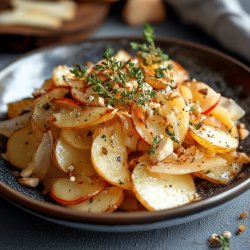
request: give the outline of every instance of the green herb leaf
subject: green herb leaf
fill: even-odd
[[[177,143],[179,143],[179,141],[175,138],[175,134],[169,130],[167,129],[165,130],[167,134],[168,134],[171,140]]]

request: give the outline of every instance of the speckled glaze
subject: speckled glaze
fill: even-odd
[[[11,168],[0,158],[0,191],[1,195],[22,208],[48,220],[64,225],[88,230],[107,231],[140,231],[161,228],[183,223],[206,215],[222,207],[223,205],[250,188],[250,180],[249,165],[245,168],[240,178],[238,178],[229,186],[225,187],[201,181],[197,181],[198,190],[205,199],[173,209],[154,212],[131,212],[129,213],[117,212],[113,214],[88,214],[69,210],[53,203],[50,199],[43,196],[39,190],[32,190],[19,185],[11,173]],[[101,56],[106,47],[110,47],[116,50],[123,48],[130,51],[129,44],[130,40],[139,40],[136,38],[108,38],[88,41],[78,43],[53,46],[30,53],[5,68],[0,74],[0,113],[3,117],[8,102],[21,99],[30,95],[35,87],[40,87],[44,80],[50,77],[52,69],[59,64],[64,64],[71,65],[76,63],[83,64],[88,61],[97,61]],[[250,121],[249,112],[250,100],[249,96],[250,88],[250,69],[237,61],[221,53],[203,46],[183,41],[158,39],[157,44],[163,49],[175,60],[182,64],[190,73],[191,78],[195,78],[208,83],[220,92],[227,96],[232,97],[238,101],[247,110],[247,114],[244,120],[249,128]],[[250,153],[250,142],[248,138],[245,143],[241,145],[243,150]],[[0,136],[0,149],[3,153],[5,149],[5,139]]]

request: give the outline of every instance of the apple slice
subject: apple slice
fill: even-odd
[[[52,186],[50,194],[53,199],[59,203],[63,205],[68,205],[77,204],[87,200],[94,196],[100,192],[106,187],[107,183],[100,179],[88,180],[82,181],[81,183],[75,182],[77,181],[72,182],[69,178],[60,178],[56,180],[55,180]]]
[[[43,136],[42,140],[32,158],[32,160],[25,169],[21,172],[21,176],[24,177],[28,177],[32,175],[39,178],[40,182],[44,177],[48,171],[50,167],[51,163],[52,152],[53,144],[53,140],[52,136],[51,131],[47,131]]]
[[[55,98],[51,101],[54,105],[55,103],[55,109],[58,110],[62,109],[69,110],[81,110],[81,108],[78,104],[78,103],[68,98]]]
[[[25,114],[24,115],[18,116],[14,118],[8,120],[2,121],[0,121],[0,134],[4,135],[4,136],[8,137],[12,134],[19,129],[21,129],[29,125],[31,116],[31,112]]]
[[[140,138],[133,125],[132,118],[127,113],[123,112],[117,112],[116,115],[121,123],[122,124],[123,134],[124,134],[126,147],[131,150],[134,151],[137,149],[138,142],[140,139]]]
[[[77,129],[83,129],[102,123],[112,119],[114,116],[117,110],[112,108],[107,107],[101,108],[90,107],[86,107],[85,109],[81,111],[77,110],[61,112],[60,113],[54,114],[55,119],[54,124],[59,127],[61,128],[65,128],[70,129],[70,128]]]
[[[54,148],[53,160],[55,164],[62,172],[67,173],[71,172],[72,175],[75,176],[77,181],[81,181],[82,177],[86,177],[86,176],[90,177],[96,175],[96,172],[92,165],[90,155],[90,151],[83,151],[75,148],[68,144],[61,138],[60,137]],[[73,170],[72,168],[73,165]]]
[[[124,196],[124,194],[122,188],[116,187],[106,187],[103,191],[96,195],[92,198],[84,202],[74,205],[72,205],[66,206],[71,209],[76,210],[83,212],[96,213],[102,213],[106,212],[110,213],[114,211],[119,207],[123,200]]]
[[[201,145],[208,149],[213,150],[219,153],[225,153],[233,151],[238,148],[239,141],[231,135],[230,134],[219,129],[211,126],[206,125],[202,125],[199,129],[194,128],[196,127],[190,126],[190,132],[193,138]]]
[[[134,103],[132,103],[131,110],[131,115],[134,127],[141,139],[142,138],[147,144],[151,145],[153,142],[153,137],[149,130],[146,126],[145,121],[146,121],[145,112],[142,108],[138,106]]]
[[[20,169],[22,169],[26,168],[31,161],[34,154],[39,144],[39,142],[34,135],[30,126],[23,128],[13,133],[10,137],[7,143],[7,155],[10,163],[16,167]]]
[[[83,105],[86,105],[91,107],[95,107],[99,106],[98,99],[96,96],[96,92],[93,91],[92,87],[88,87],[85,92],[81,91],[77,90],[79,89],[73,88],[71,90],[71,94],[74,99],[78,102]]]
[[[33,107],[34,99],[32,98],[27,98],[16,102],[8,103],[8,118],[11,119],[19,116],[23,114],[31,111]]]
[[[193,98],[194,101],[198,101],[200,104],[201,109],[202,113],[206,115],[210,113],[218,104],[220,100],[221,96],[222,95],[216,92],[210,87],[206,84],[202,82],[192,81],[193,82],[188,82],[187,84],[190,88],[192,92]]]
[[[178,175],[188,174],[196,172],[219,167],[223,166],[224,167],[227,163],[227,161],[223,158],[219,156],[215,156],[214,158],[208,158],[204,157],[199,159],[196,159],[190,162],[190,161],[185,162],[181,163],[174,162],[170,163],[164,162],[158,162],[157,164],[153,165],[148,165],[148,168],[151,173],[167,174]]]
[[[91,153],[91,157],[93,165],[99,175],[103,177],[107,181],[113,185],[121,187],[125,189],[131,189],[130,176],[130,172],[128,168],[127,159],[127,151],[124,139],[123,131],[119,122],[116,122],[109,126],[96,131],[93,137],[94,139],[92,144]]]
[[[47,94],[43,95],[35,101],[34,108],[32,114],[32,122],[34,123],[35,127],[44,132],[48,129],[51,123],[51,120],[54,120],[53,115],[55,112],[52,101],[55,98],[60,98],[64,97],[68,92],[69,94],[69,88],[67,87],[58,87],[50,90]]]
[[[142,162],[137,165],[134,169],[132,175],[132,187],[135,194],[140,203],[146,208],[150,211],[154,211],[176,207],[190,202],[194,199],[195,191],[195,185],[193,179],[191,175],[174,175],[162,174],[157,176],[153,176],[149,174],[147,163]]]
[[[65,142],[66,142],[73,147],[80,150],[89,150],[91,149],[92,141],[92,137],[94,129],[77,130],[71,129],[72,130],[67,129],[63,129],[61,132],[61,136]]]
[[[249,158],[243,156],[244,153],[241,153],[237,160],[235,158],[232,152],[231,154],[227,154],[221,155],[227,162],[225,165],[219,166],[215,168],[210,168],[206,170],[195,173],[193,174],[201,178],[217,184],[226,185],[230,184],[240,172],[242,169],[243,165],[249,163]]]
[[[240,119],[245,115],[245,111],[232,99],[224,97],[221,97],[219,104],[219,106],[223,107],[224,108],[229,112],[230,118],[234,121],[236,121]]]
[[[223,107],[219,105],[218,105],[211,111],[211,115],[223,123],[228,129],[229,130],[231,129],[233,125],[233,121],[231,120],[230,113]]]

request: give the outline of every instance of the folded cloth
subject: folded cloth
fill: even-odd
[[[201,27],[208,33],[217,39],[223,45],[228,49],[239,54],[250,62],[250,15],[244,11],[240,4],[238,0],[210,0],[206,1],[202,0],[167,0],[176,10],[184,22],[195,24]]]

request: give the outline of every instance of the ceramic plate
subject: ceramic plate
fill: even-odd
[[[222,186],[205,182],[200,180],[196,180],[197,189],[203,198],[202,200],[176,208],[154,212],[116,212],[112,214],[89,214],[70,210],[55,204],[49,199],[43,196],[39,190],[33,190],[20,186],[12,175],[11,170],[1,158],[0,161],[0,194],[13,203],[26,210],[45,219],[64,225],[88,230],[107,231],[140,231],[161,228],[183,223],[209,214],[218,209],[250,188],[250,167],[246,166],[238,178],[229,186]],[[52,70],[56,65],[63,64],[71,65],[75,63],[83,64],[88,61],[98,61],[106,47],[110,47],[116,50],[123,48],[130,51],[129,45],[130,41],[141,40],[137,38],[108,38],[106,39],[99,39],[50,47],[30,53],[13,63],[0,72],[0,114],[4,115],[7,103],[29,96],[35,87],[40,87],[44,80],[50,77]],[[250,91],[250,72],[249,68],[228,56],[209,48],[189,42],[169,39],[158,39],[157,44],[163,49],[175,60],[183,65],[190,73],[191,77],[208,83],[224,95],[233,98],[248,112],[243,121],[249,126],[250,122],[249,112],[250,108],[250,99],[248,95]],[[248,139],[240,146],[243,151],[250,153],[250,140]],[[5,151],[5,140],[1,137],[1,151]]]

